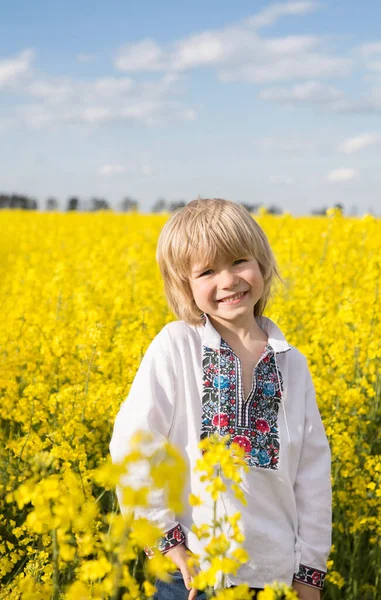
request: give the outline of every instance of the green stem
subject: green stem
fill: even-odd
[[[59,587],[59,567],[58,563],[59,551],[57,536],[57,532],[56,529],[53,529],[51,534],[53,545],[53,591],[52,600],[58,600],[60,592]]]

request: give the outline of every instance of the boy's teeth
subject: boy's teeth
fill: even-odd
[[[223,299],[219,301],[221,302],[230,302],[239,298],[243,296],[244,292],[242,292],[226,299]]]

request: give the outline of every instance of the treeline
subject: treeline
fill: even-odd
[[[64,210],[68,212],[71,211],[88,211],[93,212],[101,210],[117,210],[120,212],[128,212],[139,211],[139,201],[127,195],[117,206],[111,206],[108,200],[104,198],[94,197],[88,201],[84,201],[74,196],[67,199]],[[0,194],[0,209],[44,210],[49,211],[56,211],[60,210],[58,200],[53,197],[47,198],[44,204],[40,206],[38,201],[34,198],[25,195],[17,194]],[[164,198],[158,198],[151,207],[150,211],[154,213],[171,212],[186,205],[186,200],[169,201]],[[242,203],[250,213],[255,213],[261,208],[265,208],[268,213],[275,214],[283,214],[283,209],[277,205],[273,204],[267,206],[263,204],[257,203],[250,204],[246,203]],[[329,207],[325,206],[317,209],[312,209],[311,214],[316,215],[324,215]],[[344,212],[344,206],[338,203],[333,206]],[[351,214],[355,214],[353,210]]]

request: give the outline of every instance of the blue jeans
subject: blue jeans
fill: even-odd
[[[158,580],[154,583],[157,590],[152,600],[185,600],[188,598],[189,592],[185,587],[181,571],[177,570],[172,575],[172,581],[168,583]],[[206,596],[204,592],[199,591],[197,595],[197,600],[206,600]],[[254,593],[261,590],[252,588],[254,599],[257,595]]]
[[[183,579],[182,574],[180,570],[176,570],[175,572],[171,574],[173,580],[167,583],[159,580],[155,581],[155,587],[158,589],[153,598],[153,600],[186,600],[190,592],[186,588]],[[199,591],[197,595],[197,600],[206,600],[206,596],[204,592]]]

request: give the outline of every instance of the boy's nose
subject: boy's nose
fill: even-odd
[[[219,281],[219,287],[221,287],[221,289],[231,288],[232,287],[237,283],[237,279],[235,274],[229,270],[228,271],[227,269],[220,272]]]

